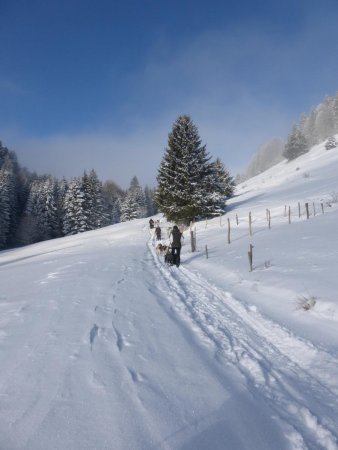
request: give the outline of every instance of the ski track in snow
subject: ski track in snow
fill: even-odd
[[[46,442],[39,444],[39,433],[46,439],[43,429],[47,425],[54,431],[55,422],[62,423],[75,434],[85,449],[95,448],[95,436],[90,436],[90,430],[100,430],[100,442],[111,442],[113,432],[108,420],[106,427],[100,423],[101,417],[114,417],[115,408],[123,407],[123,417],[117,426],[119,438],[115,448],[162,449],[181,448],[174,443],[185,437],[169,414],[157,424],[152,400],[164,398],[170,390],[156,383],[156,376],[148,368],[145,372],[135,357],[146,358],[141,354],[129,352],[135,344],[138,350],[147,350],[148,340],[143,347],[139,342],[141,335],[136,334],[130,339],[129,332],[135,332],[133,321],[137,319],[133,301],[136,289],[152,289],[138,284],[139,280],[156,278],[155,295],[158,304],[175,322],[187,340],[196,339],[203,364],[213,359],[218,369],[210,368],[208,375],[221,378],[229,366],[240,374],[253,398],[265,403],[278,423],[293,450],[337,450],[337,433],[338,359],[333,355],[292,333],[234,297],[207,282],[201,274],[193,272],[185,267],[169,267],[157,256],[153,244],[149,240],[143,258],[119,261],[114,281],[107,283],[107,275],[101,272],[111,272],[109,249],[106,260],[90,265],[83,260],[66,265],[57,265],[33,282],[39,286],[40,299],[31,302],[1,303],[8,311],[2,319],[2,325],[11,320],[14,327],[28,331],[27,336],[21,336],[15,348],[16,355],[7,362],[0,373],[0,412],[4,423],[0,425],[6,434],[0,437],[0,446],[4,442],[12,449],[43,449]],[[0,330],[0,343],[6,341],[12,329]],[[176,405],[184,409],[183,405],[170,398],[165,404],[175,409]],[[65,436],[61,432],[60,443],[48,448],[63,448]],[[193,429],[190,415],[186,435]],[[133,435],[125,437],[131,423]],[[84,273],[80,275],[75,267],[80,264]],[[71,282],[72,289],[63,286],[66,282]],[[74,417],[73,407],[80,416]],[[140,302],[134,301],[141,308]]]
[[[176,313],[184,322],[189,321],[189,325],[194,332],[198,333],[203,342],[214,347],[216,359],[222,364],[233,364],[247,380],[247,385],[253,396],[263,397],[275,415],[280,418],[285,427],[285,433],[295,449],[315,449],[338,450],[337,418],[336,414],[338,390],[338,360],[322,349],[317,348],[310,342],[293,335],[290,331],[264,317],[254,309],[246,307],[229,293],[220,291],[217,287],[211,285],[199,274],[195,274],[181,265],[179,269],[165,265],[156,254],[150,240],[148,244],[158,270],[167,285],[169,293],[163,292],[169,298]],[[312,398],[311,405],[307,399]]]

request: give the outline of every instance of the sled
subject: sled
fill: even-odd
[[[164,260],[167,265],[174,265],[174,254],[173,256],[170,249],[170,253],[165,254]]]
[[[170,246],[166,254],[165,255],[164,260],[166,264],[172,266],[172,265],[176,265],[177,267],[180,265],[180,261],[177,261],[177,255],[173,255],[172,253],[172,249]]]

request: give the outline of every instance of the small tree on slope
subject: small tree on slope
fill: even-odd
[[[303,154],[308,153],[309,149],[308,143],[304,135],[297,126],[294,126],[288,138],[283,155],[288,161],[295,159]]]

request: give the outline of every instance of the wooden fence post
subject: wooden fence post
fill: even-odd
[[[287,210],[287,206],[285,204],[284,213],[284,217],[286,217],[287,213],[286,215]]]
[[[307,218],[308,220],[309,218],[309,207],[308,203],[305,203],[306,212]]]
[[[252,248],[253,250],[253,246],[254,245],[250,244],[250,250],[248,252],[248,257],[249,261],[250,273],[253,269],[253,253]]]
[[[290,225],[291,223],[291,209],[289,205],[288,214],[288,221]]]
[[[313,201],[313,211],[315,217],[316,214],[315,203]]]
[[[231,219],[227,218],[228,228],[228,244],[230,244],[230,220]]]
[[[299,219],[301,216],[301,211],[300,202],[298,202],[298,213]]]
[[[271,213],[269,209],[268,211],[268,218],[269,230],[271,227]]]
[[[322,214],[324,214],[324,206],[322,202],[321,205]]]
[[[205,245],[206,259],[208,259],[208,249],[207,245]]]
[[[239,223],[238,216],[236,213],[236,221],[237,227]]]
[[[194,252],[195,252],[196,248],[196,229],[194,234],[194,230],[192,230],[190,231],[191,241],[191,251]]]

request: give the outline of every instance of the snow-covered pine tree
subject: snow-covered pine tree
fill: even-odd
[[[2,167],[0,170],[0,249],[6,247],[10,229],[11,221],[11,178],[9,173]]]
[[[305,137],[298,127],[294,126],[288,138],[284,151],[283,156],[289,161],[294,159],[298,157],[303,154],[307,153],[309,149],[307,141]]]
[[[44,202],[44,208],[43,212],[45,222],[44,227],[44,233],[46,233],[46,238],[49,239],[57,237],[59,234],[59,220],[57,206],[57,192],[55,186],[56,182],[54,178],[48,177],[45,181],[42,186],[42,194]]]
[[[3,147],[0,141],[0,167],[7,175],[7,185],[8,195],[10,199],[10,224],[8,232],[7,241],[7,246],[14,244],[14,238],[16,231],[19,219],[19,213],[21,212],[19,208],[19,199],[18,192],[19,178],[18,180],[19,167],[16,156],[15,152],[9,150],[5,147]]]
[[[69,187],[66,193],[65,197],[64,208],[65,210],[63,226],[63,233],[66,235],[71,235],[86,231],[87,231],[87,221],[88,221],[86,213],[83,207],[83,204],[85,200],[85,196],[83,191],[82,178],[75,178],[69,183]]]
[[[338,133],[338,91],[333,99],[332,105],[333,121],[333,129],[332,134],[334,134]]]
[[[120,205],[120,210],[121,214],[120,218],[121,222],[123,222],[138,218],[146,217],[147,212],[145,195],[142,189],[136,176],[134,176],[130,182],[130,186],[127,192],[125,197],[121,200]]]
[[[218,157],[213,164],[215,173],[215,181],[216,185],[224,195],[228,198],[232,197],[234,193],[234,188],[235,184],[234,179],[227,168],[224,165]]]
[[[136,210],[137,216],[138,218],[142,218],[147,216],[147,211],[145,195],[143,190],[139,183],[138,179],[135,175],[130,182],[129,193],[134,197],[134,201],[137,206]]]
[[[323,102],[317,107],[316,122],[315,126],[316,130],[316,134],[318,138],[319,142],[321,142],[334,133],[334,109],[333,111],[334,104],[334,100],[332,97],[326,96]]]
[[[23,230],[21,230],[21,240],[26,244],[45,240],[57,237],[59,232],[59,226],[55,185],[55,180],[50,177],[42,177],[42,178],[35,180],[31,185],[25,212],[27,228],[27,233]]]
[[[212,166],[208,163],[210,158],[206,150],[206,146],[202,146],[197,127],[195,126],[190,117],[186,115],[182,115],[175,121],[168,139],[168,146],[159,168],[157,179],[158,183],[158,187],[156,193],[156,202],[159,208],[170,221],[183,221],[187,223],[200,216],[206,216],[210,215],[210,191],[208,190],[210,186],[210,175],[212,171]]]
[[[121,222],[125,222],[139,217],[138,212],[139,214],[138,207],[139,205],[137,204],[135,199],[134,192],[132,191],[128,191],[125,197],[121,202],[120,210],[121,214],[120,217]]]
[[[147,186],[146,186],[144,190],[145,199],[146,205],[146,216],[148,217],[157,214],[157,208],[155,202],[155,189],[152,189]]]
[[[63,225],[65,210],[65,201],[66,193],[68,189],[68,184],[67,179],[63,178],[60,180],[55,180],[55,187],[54,185],[55,192],[57,211],[58,233],[57,237],[58,236],[63,236]]]
[[[104,183],[102,188],[104,209],[106,214],[108,223],[113,224],[120,222],[120,200],[123,196],[124,192],[115,182],[109,180]]]
[[[326,151],[327,150],[329,150],[337,147],[338,145],[338,144],[334,136],[330,136],[325,144]]]
[[[310,149],[314,145],[315,145],[319,142],[319,138],[317,134],[317,130],[316,125],[317,121],[318,107],[312,109],[308,115],[302,114],[298,127],[301,133],[304,135]]]
[[[88,221],[87,225],[87,229],[90,230],[100,228],[106,224],[107,224],[107,219],[104,213],[103,199],[102,192],[102,185],[98,178],[96,171],[92,169],[87,177],[86,173],[83,179],[83,189],[85,196],[86,201],[84,203],[84,207],[87,213]]]

